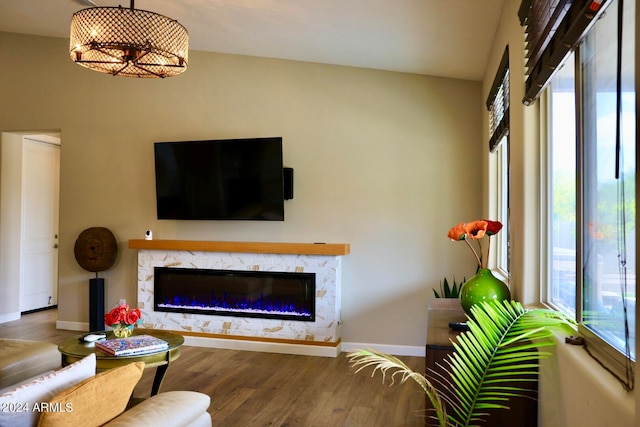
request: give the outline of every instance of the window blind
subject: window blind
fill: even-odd
[[[604,5],[610,0],[523,0],[519,9],[519,17],[521,25],[525,27],[525,41],[526,75],[524,104],[529,105],[535,101],[546,87],[555,72],[570,52],[581,42],[588,30],[604,10]]]
[[[504,136],[508,134],[509,128],[509,64],[508,45],[504,53],[487,100],[486,105],[489,112],[489,129],[490,133],[489,148],[492,153],[495,150]]]

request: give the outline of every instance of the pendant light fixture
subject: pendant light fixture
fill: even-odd
[[[131,0],[129,8],[121,7],[92,7],[78,11],[72,16],[70,35],[70,56],[73,61],[82,66],[99,72],[111,74],[115,76],[158,78],[175,76],[185,71],[188,63],[188,31],[175,20],[159,14],[134,8],[134,0]]]

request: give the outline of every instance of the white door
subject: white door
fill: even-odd
[[[21,269],[21,287],[20,310],[22,312],[46,307],[57,303],[58,271],[58,225],[59,191],[59,168],[60,146],[54,143],[44,142],[25,137],[23,145],[22,204],[23,217],[21,235],[22,244]]]

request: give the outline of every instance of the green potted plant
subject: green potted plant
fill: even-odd
[[[367,367],[373,367],[373,375],[380,371],[384,381],[388,373],[393,381],[398,379],[401,384],[410,379],[419,384],[432,404],[439,427],[468,427],[480,425],[486,416],[486,410],[496,408],[508,409],[507,403],[510,397],[525,395],[526,388],[514,384],[514,372],[519,376],[516,384],[528,381],[536,381],[540,359],[548,357],[551,353],[540,349],[554,344],[551,328],[565,325],[575,329],[575,322],[561,313],[546,309],[525,309],[518,301],[480,302],[471,307],[472,316],[468,319],[469,331],[460,334],[452,343],[456,351],[446,360],[445,369],[452,379],[443,386],[454,390],[453,398],[443,395],[425,375],[413,371],[396,357],[370,350],[361,350],[347,355],[357,372]]]
[[[462,308],[460,297],[460,290],[466,279],[463,279],[459,284],[454,277],[451,285],[449,281],[446,277],[440,283],[439,289],[433,288],[434,298],[429,299],[428,304],[428,323],[430,330],[434,328],[448,328],[451,322],[462,322],[466,320],[465,314]]]
[[[443,298],[453,298],[460,299],[460,289],[467,279],[465,277],[460,283],[456,283],[455,276],[454,276],[451,287],[446,277],[444,279],[442,283],[441,281],[439,289],[433,288],[434,297],[438,299]]]

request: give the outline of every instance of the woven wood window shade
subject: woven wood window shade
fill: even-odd
[[[525,93],[523,103],[528,106],[537,99],[566,57],[582,40],[591,26],[603,12],[609,0],[523,0],[519,10],[519,16],[521,25],[525,26],[526,74]]]
[[[486,106],[489,112],[489,129],[490,133],[489,148],[492,153],[498,146],[503,137],[507,135],[509,130],[509,51],[507,45],[502,58],[490,92],[486,102]]]

